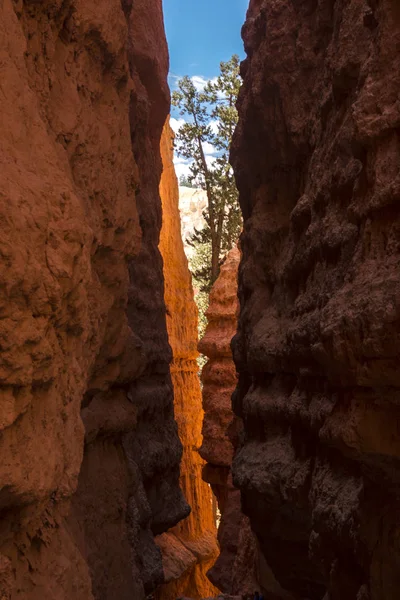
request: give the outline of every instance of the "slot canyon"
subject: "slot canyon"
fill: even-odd
[[[400,9],[399,0],[250,0],[242,33],[246,57],[241,64],[242,84],[237,105],[239,118],[230,153],[244,221],[239,244],[227,254],[210,294],[206,332],[198,345],[197,309],[181,233],[178,181],[174,172],[168,49],[160,0],[0,0],[0,600],[169,600],[238,599],[260,590],[266,600],[398,600],[400,593]],[[197,360],[199,351],[208,358],[200,378]]]

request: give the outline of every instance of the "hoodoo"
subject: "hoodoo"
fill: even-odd
[[[199,350],[209,359],[202,371],[204,419],[203,424],[203,442],[199,453],[207,462],[203,470],[203,478],[210,483],[218,502],[221,518],[218,534],[220,554],[216,563],[208,574],[211,580],[223,591],[230,594],[252,593],[257,586],[257,554],[254,537],[251,532],[247,518],[241,513],[240,492],[233,487],[231,471],[233,453],[242,427],[241,420],[233,415],[231,401],[231,396],[236,384],[236,369],[232,359],[230,344],[237,327],[238,310],[237,287],[237,274],[240,257],[239,249],[235,248],[230,252],[221,268],[221,272],[211,291],[209,307],[206,314],[208,323],[205,334],[199,344]]]
[[[244,221],[239,286],[240,305],[239,331],[234,343],[234,357],[241,377],[234,398],[234,410],[244,421],[244,440],[234,460],[234,481],[241,489],[244,512],[249,516],[263,556],[281,585],[298,598],[340,600],[396,600],[400,591],[399,546],[400,444],[399,440],[400,220],[399,137],[400,115],[400,9],[397,1],[338,1],[252,0],[243,31],[247,58],[242,67],[244,81],[239,100],[239,121],[232,152]]]

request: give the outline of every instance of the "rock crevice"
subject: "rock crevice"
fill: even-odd
[[[197,310],[194,300],[191,278],[182,240],[179,207],[179,191],[173,163],[173,133],[167,121],[164,128],[161,144],[163,167],[160,189],[163,212],[160,248],[164,263],[165,299],[167,314],[167,327],[173,355],[171,370],[174,392],[174,405],[179,435],[183,448],[180,480],[182,492],[192,509],[190,516],[175,527],[157,538],[157,542],[162,551],[165,583],[156,593],[157,600],[173,600],[184,595],[189,595],[197,600],[215,594],[219,591],[211,584],[206,575],[207,570],[212,566],[218,554],[216,527],[210,487],[201,479],[203,461],[198,452],[201,441],[201,431],[203,415],[200,384],[197,361]]]

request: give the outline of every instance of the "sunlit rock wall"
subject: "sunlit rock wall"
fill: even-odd
[[[234,481],[242,490],[243,507],[258,538],[261,552],[280,583],[299,598],[314,600],[396,600],[400,589],[399,503],[400,487],[399,339],[400,323],[400,180],[399,176],[400,4],[391,0],[303,1],[291,0],[252,0],[243,32],[247,57],[242,69],[244,81],[238,105],[240,118],[232,153],[244,218],[239,286],[241,310],[234,354],[240,378],[233,406],[244,423],[245,435],[234,462]]]
[[[175,417],[178,424],[179,435],[183,445],[183,456],[181,466],[181,488],[192,509],[190,516],[156,540],[163,553],[164,572],[167,583],[157,593],[158,600],[174,600],[184,594],[197,600],[218,593],[206,576],[207,570],[213,565],[218,553],[215,519],[211,489],[201,478],[203,462],[198,452],[201,442],[201,430],[203,414],[197,360],[197,310],[194,301],[190,274],[182,242],[178,203],[179,199],[178,186],[173,164],[173,134],[167,121],[163,133],[161,144],[163,168],[160,186],[163,214],[160,248],[164,263],[165,293],[168,333],[173,355],[171,370],[174,392]]]
[[[160,136],[169,107],[167,82],[168,59],[160,0],[100,0],[95,3],[85,0],[3,0],[0,4],[0,266],[1,270],[0,371],[0,598],[10,600],[142,599],[163,578],[161,555],[153,539],[189,513],[179,487],[180,444],[173,414],[173,398],[169,367],[171,356],[166,330],[162,262],[158,249],[161,209],[158,187],[161,173]]]

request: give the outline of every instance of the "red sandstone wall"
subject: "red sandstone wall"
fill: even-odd
[[[197,361],[197,309],[194,301],[191,279],[181,237],[179,206],[179,190],[173,164],[173,133],[167,120],[161,142],[163,169],[160,185],[163,213],[162,227],[159,246],[164,261],[165,299],[167,310],[167,326],[173,357],[171,372],[174,389],[174,406],[180,439],[183,445],[183,454],[181,466],[181,489],[192,510],[190,516],[156,540],[163,553],[164,572],[167,583],[156,593],[159,600],[174,600],[178,597],[188,595],[197,600],[219,593],[206,577],[206,572],[213,564],[218,554],[215,521],[210,487],[202,481],[201,472],[204,463],[198,452],[202,440],[201,431],[203,416],[200,384]]]
[[[95,3],[80,0],[6,1],[0,2],[0,227],[1,309],[0,332],[0,598],[37,600],[140,599],[162,579],[161,556],[152,538],[189,513],[178,486],[181,448],[173,415],[173,398],[168,364],[171,357],[166,331],[162,263],[157,246],[162,217],[158,188],[161,171],[159,140],[170,102],[166,79],[168,63],[160,0],[100,0]]]
[[[242,68],[244,82],[239,101],[240,120],[232,153],[244,218],[239,286],[241,309],[234,354],[240,378],[234,402],[235,411],[244,421],[245,435],[234,462],[234,481],[242,490],[243,507],[258,538],[262,554],[282,586],[299,598],[341,600],[394,600],[399,597],[399,536],[400,452],[399,439],[400,221],[399,136],[400,114],[400,4],[391,0],[304,0],[252,0],[243,33],[248,58]]]

